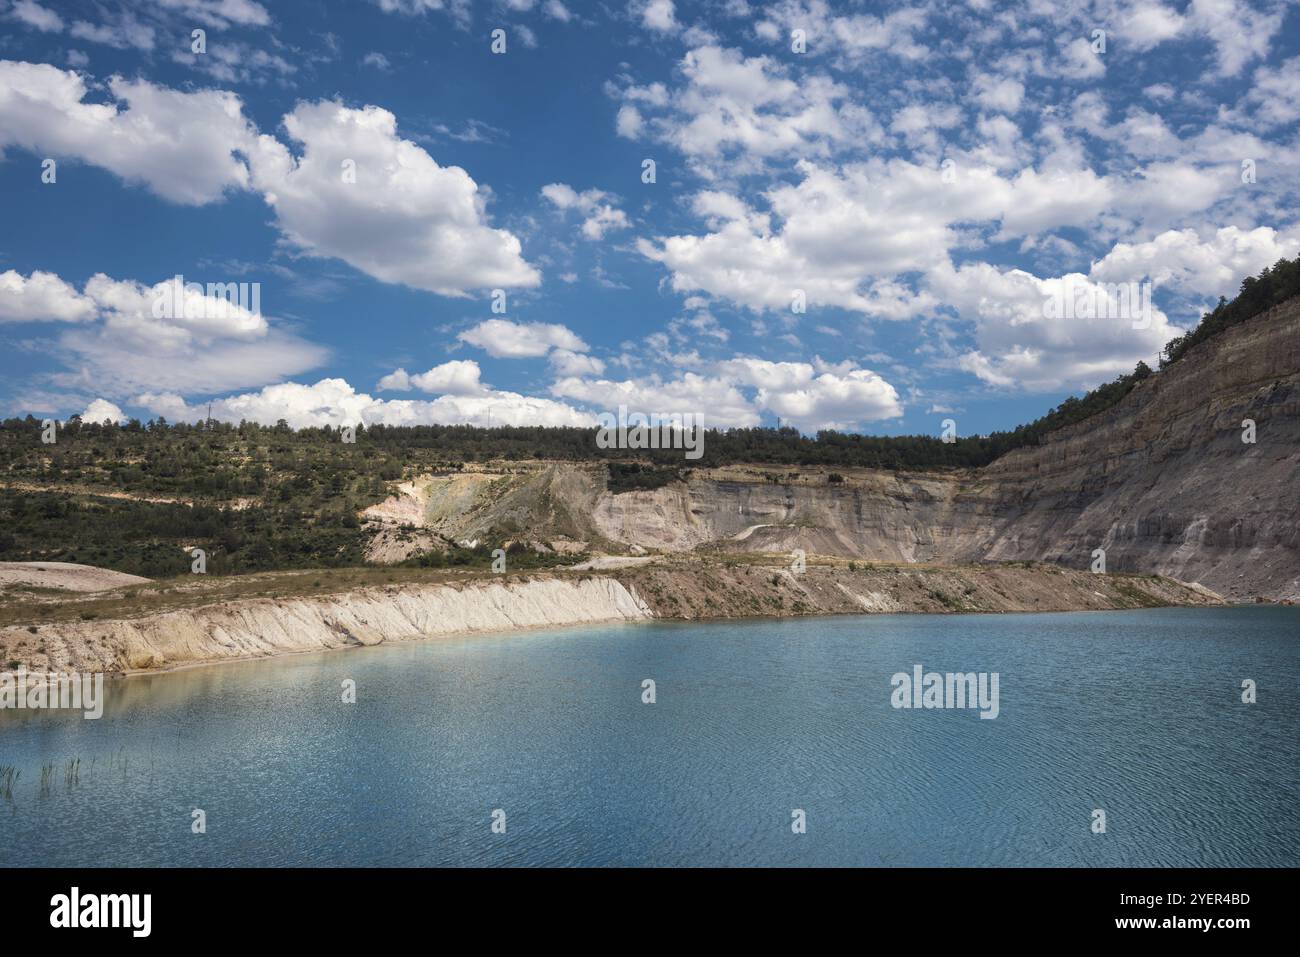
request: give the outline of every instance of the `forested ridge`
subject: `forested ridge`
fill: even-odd
[[[694,469],[746,463],[812,467],[929,470],[980,467],[1014,449],[1038,444],[1045,435],[1111,408],[1144,379],[1159,374],[1140,362],[1134,372],[1064,402],[1033,422],[1011,430],[945,442],[933,435],[875,436],[824,431],[811,438],[791,428],[707,430],[700,460],[684,461],[681,449],[599,449],[590,428],[358,425],[352,443],[335,427],[292,429],[287,424],[130,422],[121,426],[72,420],[59,428],[55,444],[41,443],[42,422],[33,416],[0,421],[0,559],[77,561],[148,575],[181,574],[190,560],[180,546],[205,547],[214,573],[362,563],[366,539],[357,512],[387,496],[391,481],[421,473],[455,471],[479,464],[542,460],[606,464],[611,491],[657,487]],[[1194,346],[1300,293],[1300,260],[1281,262],[1244,281],[1237,298],[1221,301],[1192,331],[1168,343],[1159,363],[1161,371],[1184,358]],[[453,548],[449,561],[481,560],[483,555],[458,555]]]

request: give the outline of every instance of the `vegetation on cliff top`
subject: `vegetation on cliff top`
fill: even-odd
[[[460,425],[358,427],[356,446],[342,446],[336,428],[292,429],[282,421],[276,425],[213,423],[208,426],[134,421],[122,428],[71,424],[61,434],[58,448],[36,444],[40,424],[32,416],[0,422],[0,465],[11,478],[47,478],[51,468],[62,482],[84,475],[124,490],[221,498],[264,495],[272,472],[295,471],[294,486],[274,493],[287,502],[316,482],[311,472],[321,469],[334,494],[340,494],[339,481],[363,482],[370,493],[382,492],[382,482],[419,470],[459,468],[463,462],[536,460],[619,462],[636,459],[653,461],[654,468],[612,465],[610,484],[617,490],[655,487],[675,477],[670,468],[682,466],[680,449],[629,451],[595,446],[591,429],[530,426],[485,428]],[[1153,371],[1141,361],[1134,370],[1079,397],[1071,397],[1036,420],[1011,430],[947,441],[929,435],[875,436],[823,431],[812,439],[791,428],[708,430],[702,458],[689,464],[708,468],[740,463],[841,466],[920,470],[979,467],[1016,448],[1038,444],[1044,435],[1110,408]],[[1239,294],[1231,301],[1222,298],[1192,331],[1167,343],[1159,364],[1162,370],[1185,356],[1195,345],[1300,294],[1300,259],[1281,261],[1242,282]],[[44,457],[52,459],[44,469],[32,467]]]
[[[1162,369],[1183,357],[1193,347],[1292,298],[1300,296],[1300,256],[1293,260],[1282,259],[1273,266],[1265,269],[1256,277],[1245,277],[1238,294],[1231,302],[1222,297],[1213,311],[1204,315],[1201,321],[1192,331],[1167,343],[1160,364]]]
[[[1141,380],[1157,373],[1140,362],[1134,372],[1063,403],[1037,420],[1012,430],[944,442],[932,436],[886,437],[824,432],[811,439],[788,427],[709,431],[699,460],[683,464],[680,449],[626,451],[598,448],[591,429],[527,427],[478,428],[469,426],[358,427],[355,444],[342,442],[338,429],[220,423],[196,424],[133,421],[121,427],[73,420],[61,428],[55,445],[41,444],[41,422],[30,416],[0,424],[0,561],[39,560],[79,562],[155,577],[187,572],[189,547],[205,548],[211,573],[362,564],[367,537],[356,514],[389,495],[389,482],[421,473],[458,471],[475,462],[539,459],[607,464],[609,488],[615,492],[655,488],[680,477],[686,466],[714,467],[740,463],[915,470],[979,467],[1014,449],[1037,444],[1047,434],[1115,406]],[[1244,282],[1237,298],[1219,303],[1193,331],[1168,343],[1160,364],[1163,370],[1184,357],[1196,345],[1300,293],[1300,260],[1283,261]],[[452,566],[481,564],[483,554],[453,550],[437,560]]]

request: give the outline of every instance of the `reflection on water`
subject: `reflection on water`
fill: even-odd
[[[1300,865],[1300,708],[1300,609],[1241,608],[1005,616],[873,616],[736,623],[627,625],[429,642],[209,667],[111,682],[103,720],[49,712],[0,714],[0,765],[15,768],[11,799],[0,796],[1,865],[873,864],[922,865]],[[976,711],[906,711],[890,708],[890,676],[920,663],[926,670],[1000,673],[1000,716],[982,721]],[[1242,705],[1239,686],[1246,677],[1259,683],[1258,704]],[[807,834],[790,833],[794,808],[807,811]],[[1107,834],[1090,833],[1092,811],[1106,810]],[[207,834],[191,834],[191,811],[206,813]],[[656,680],[656,704],[641,703],[644,678]],[[491,812],[506,812],[506,834],[491,833]],[[343,703],[343,680],[356,681],[357,703]]]

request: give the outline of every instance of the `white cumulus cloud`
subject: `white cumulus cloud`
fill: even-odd
[[[276,212],[278,225],[292,244],[313,255],[339,258],[379,280],[460,297],[475,289],[537,286],[541,276],[522,258],[520,242],[512,233],[487,225],[485,197],[469,174],[457,166],[440,166],[421,146],[397,136],[395,115],[375,106],[353,109],[332,101],[299,104],[284,120],[290,139],[302,147],[298,156],[265,135],[254,161],[255,180]]]
[[[551,387],[551,394],[584,402],[596,410],[613,411],[621,405],[644,414],[694,414],[709,428],[751,427],[760,424],[766,411],[809,433],[821,429],[847,430],[902,415],[902,407],[896,389],[873,371],[860,369],[850,362],[834,366],[820,362],[777,362],[749,357],[735,357],[706,365],[700,372],[686,372],[674,379],[651,376],[614,380],[573,375],[559,378]]]
[[[54,11],[31,0],[17,0],[9,12],[11,16],[29,26],[42,32],[61,32],[64,26],[62,18]]]
[[[101,423],[107,420],[120,424],[127,421],[127,417],[119,406],[102,398],[98,398],[91,402],[80,415],[82,421],[88,423]]]
[[[82,322],[95,318],[96,312],[94,301],[88,296],[77,292],[75,288],[55,274],[37,270],[27,278],[12,269],[0,274],[0,321],[55,321]]]
[[[233,422],[245,420],[271,425],[283,418],[293,428],[364,424],[369,425],[469,424],[478,426],[525,425],[588,427],[596,425],[595,417],[561,402],[503,391],[474,395],[445,395],[433,400],[383,400],[355,390],[344,378],[325,378],[311,384],[289,382],[268,386],[258,391],[218,398],[212,402],[212,417]],[[207,404],[188,405],[178,393],[143,393],[133,398],[133,403],[170,418],[196,420],[207,415]]]
[[[627,229],[631,224],[625,212],[614,205],[612,195],[597,189],[591,189],[580,192],[563,183],[552,183],[541,188],[541,195],[560,211],[576,210],[584,219],[580,229],[584,237],[591,240],[601,240],[606,232]]]
[[[639,12],[642,24],[648,29],[656,32],[665,33],[675,32],[679,27],[675,14],[675,5],[673,0],[639,0]]]
[[[242,102],[234,93],[216,90],[180,92],[139,80],[108,79],[112,103],[86,103],[90,90],[83,76],[47,65],[0,60],[0,149],[13,146],[58,159],[70,159],[100,166],[175,203],[201,205],[221,200],[228,192],[257,189],[276,213],[276,223],[288,243],[308,255],[340,259],[376,279],[450,296],[464,296],[478,289],[534,287],[541,275],[522,258],[520,240],[508,230],[492,227],[486,214],[487,194],[462,167],[439,165],[422,147],[398,135],[395,115],[376,106],[352,109],[336,102],[299,103],[283,122],[296,153],[271,135],[260,134],[244,116]],[[597,229],[617,225],[599,216]],[[231,6],[222,15],[237,16],[241,8]]]
[[[759,170],[770,159],[791,156],[824,156],[849,146],[861,148],[879,140],[882,131],[870,112],[853,98],[848,87],[818,73],[793,79],[787,66],[768,56],[746,57],[738,50],[709,45],[689,49],[679,65],[684,82],[672,91],[657,83],[646,86],[629,85],[613,91],[631,111],[620,110],[616,123],[620,136],[635,137],[646,131],[686,155],[695,169],[706,176]]]
[[[430,393],[470,396],[483,394],[490,390],[480,380],[481,372],[478,363],[472,360],[453,360],[434,367],[423,373],[412,375],[400,368],[381,379],[377,386],[378,390],[407,391],[415,389]]]
[[[941,300],[974,325],[975,348],[959,356],[959,366],[991,385],[1037,392],[1092,387],[1131,370],[1139,360],[1154,362],[1167,341],[1186,330],[1174,325],[1154,303],[1145,314],[1137,301],[1123,307],[1115,291],[1079,273],[1043,279],[1020,269],[1001,269],[983,262],[954,268],[947,264],[931,271],[927,280]]]
[[[78,321],[57,338],[57,357],[69,370],[50,374],[56,384],[119,396],[143,390],[210,391],[257,386],[310,369],[323,361],[328,351],[275,327],[251,302],[251,287],[243,303],[237,290],[180,285],[172,278],[152,285],[95,274],[80,293],[55,274],[37,272],[25,281],[19,274],[0,274],[0,318]]]
[[[244,190],[249,184],[249,171],[239,153],[250,149],[255,133],[243,114],[239,97],[224,91],[181,92],[114,76],[107,83],[115,103],[87,103],[87,83],[79,74],[47,65],[0,60],[0,148],[15,146],[58,159],[71,159],[102,167],[130,182],[142,183],[167,200],[188,205],[201,205],[218,200],[229,190]]]
[[[520,323],[499,319],[491,319],[482,322],[458,335],[459,340],[482,349],[495,358],[527,358],[544,356],[553,349],[563,349],[575,352],[587,352],[589,347],[583,340],[562,324],[532,323]]]
[[[1293,258],[1300,253],[1300,235],[1284,235],[1269,227],[1245,230],[1230,226],[1218,230],[1206,240],[1201,240],[1194,229],[1167,231],[1144,243],[1120,243],[1092,267],[1089,276],[1098,281],[1121,282],[1148,278],[1158,286],[1187,291],[1204,296],[1230,294],[1246,276],[1254,274],[1284,258]]]

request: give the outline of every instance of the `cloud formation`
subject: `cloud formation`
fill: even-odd
[[[115,103],[87,103],[88,85],[79,74],[47,65],[4,60],[0,62],[0,149],[15,146],[45,156],[70,159],[105,168],[128,182],[142,184],[166,200],[185,205],[201,205],[219,200],[229,191],[249,188],[249,169],[242,156],[254,143],[254,129],[243,116],[241,100],[232,93],[220,91],[181,92],[119,77],[109,78],[107,85]]]
[[[93,319],[96,313],[96,305],[92,298],[76,291],[74,287],[53,273],[35,271],[27,278],[13,270],[0,273],[0,322],[81,322]]]
[[[577,192],[569,185],[562,183],[551,183],[542,188],[541,195],[563,213],[575,209],[583,218],[581,229],[583,237],[590,240],[600,240],[609,232],[628,228],[631,224],[626,214],[613,203],[614,197],[600,190],[594,189]]]
[[[532,323],[518,323],[501,319],[490,319],[482,322],[458,335],[458,340],[482,349],[495,358],[531,358],[544,356],[554,348],[579,353],[588,351],[587,343],[562,324]]]
[[[434,400],[383,400],[355,390],[346,380],[328,377],[311,384],[285,383],[268,386],[257,391],[216,399],[212,404],[212,417],[225,421],[238,422],[244,420],[273,425],[283,418],[293,428],[365,424],[372,425],[464,424],[484,427],[505,425],[594,427],[596,419],[561,402],[503,391],[476,395],[444,395]],[[172,419],[196,421],[207,415],[207,405],[189,405],[180,394],[150,392],[134,396],[132,403]]]
[[[523,259],[519,238],[488,223],[486,195],[463,168],[439,165],[422,147],[398,135],[395,115],[378,107],[350,108],[334,101],[300,103],[282,121],[297,154],[271,135],[259,134],[244,114],[241,98],[227,91],[179,92],[147,82],[110,78],[107,84],[115,103],[87,103],[88,87],[81,75],[43,64],[0,61],[0,149],[14,145],[38,154],[98,165],[175,203],[198,206],[219,201],[230,192],[257,189],[276,213],[276,223],[288,244],[309,256],[338,258],[381,281],[458,297],[480,289],[535,287],[541,274]]]
[[[302,152],[295,156],[281,143],[263,135],[254,159],[254,179],[277,214],[277,223],[291,244],[310,255],[339,258],[379,280],[451,296],[464,296],[474,289],[533,287],[540,283],[540,274],[522,258],[520,241],[512,233],[487,225],[485,196],[463,168],[440,166],[422,147],[397,135],[395,115],[379,107],[353,109],[332,101],[299,104],[284,120],[286,131]]]
[[[89,278],[82,292],[55,274],[36,271],[26,278],[12,270],[0,275],[0,321],[76,323],[58,335],[56,355],[68,369],[49,376],[58,386],[83,389],[120,398],[135,390],[160,389],[209,392],[260,385],[308,370],[324,361],[328,351],[277,327],[247,302],[240,302],[237,290],[204,287],[202,291],[170,278],[149,286],[134,280],[117,280],[100,273]]]
[[[490,390],[480,381],[481,371],[478,363],[471,360],[452,360],[433,367],[424,373],[409,375],[406,370],[400,368],[382,378],[376,387],[381,391],[408,391],[415,389],[429,393],[468,396],[484,394]]]

